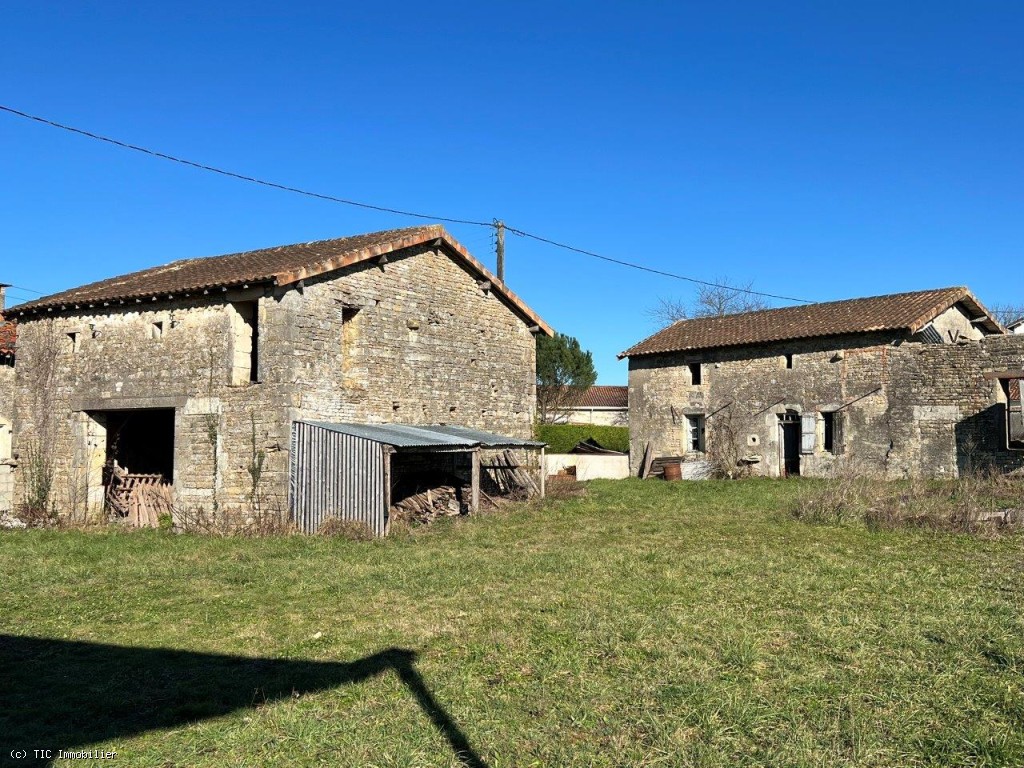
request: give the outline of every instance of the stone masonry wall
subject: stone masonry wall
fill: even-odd
[[[985,376],[986,372],[1024,368],[1024,339],[1003,335],[952,344],[923,344],[880,334],[716,350],[703,354],[674,354],[635,358],[630,363],[631,472],[637,472],[648,440],[655,456],[683,456],[695,460],[707,457],[686,450],[686,414],[705,414],[708,450],[726,435],[741,442],[741,452],[759,461],[751,467],[756,474],[780,475],[780,444],[779,415],[787,411],[816,414],[815,451],[801,456],[801,474],[822,477],[846,461],[895,477],[921,474],[952,477],[970,469],[993,465],[1006,471],[1024,465],[1024,452],[1006,449],[1004,418],[1005,399],[997,382]],[[834,451],[823,450],[824,412],[835,412],[836,431]],[[689,363],[701,363],[702,385],[692,385]],[[792,369],[786,368],[785,354],[792,355]]]
[[[0,512],[10,511],[14,504],[14,480],[15,462],[12,457],[15,369],[11,363],[14,358],[4,357],[0,359]]]
[[[302,293],[287,296],[285,300],[293,335],[292,345],[299,391],[296,418],[344,422],[435,424],[446,423],[470,426],[520,437],[531,437],[535,406],[535,341],[525,322],[491,291],[481,289],[476,278],[444,252],[429,246],[390,256],[387,265],[365,264],[343,270],[335,278],[307,281]]]
[[[249,472],[254,447],[266,455],[260,490],[270,504],[284,506],[287,487],[287,450],[289,431],[286,413],[290,392],[290,357],[282,346],[277,304],[257,290],[243,294],[227,293],[176,304],[128,305],[97,313],[29,319],[20,325],[16,396],[17,448],[23,459],[18,483],[23,497],[26,483],[25,460],[39,445],[48,447],[55,463],[54,501],[59,509],[74,512],[86,506],[97,509],[102,502],[101,471],[106,443],[105,411],[144,408],[175,408],[174,483],[177,504],[193,513],[209,513],[248,504],[253,481]],[[231,317],[226,298],[258,301],[261,318],[260,368],[265,378],[261,383],[231,386]]]
[[[757,460],[751,469],[757,474],[780,475],[780,450],[779,415],[787,411],[806,412],[834,411],[842,407],[844,433],[859,435],[857,453],[867,461],[880,461],[889,446],[883,435],[890,349],[884,345],[888,337],[875,335],[862,337],[796,341],[753,347],[726,348],[700,353],[677,353],[630,359],[629,380],[629,419],[631,430],[631,472],[637,473],[648,440],[655,456],[684,456],[693,460],[705,458],[686,449],[686,414],[705,414],[709,448],[727,430],[740,442],[739,452]],[[815,453],[801,461],[804,474],[824,474],[836,459],[821,449],[823,426],[820,422]],[[692,385],[690,363],[701,364],[702,384]],[[792,368],[787,368],[786,355],[791,355]]]

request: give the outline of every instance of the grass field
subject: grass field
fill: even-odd
[[[989,540],[950,534],[812,525],[794,520],[786,513],[800,482],[754,480],[728,483],[595,482],[587,496],[487,515],[376,543],[317,538],[227,539],[163,533],[12,532],[0,535],[0,760],[15,765],[50,764],[45,759],[11,760],[10,750],[107,748],[119,754],[105,765],[154,766],[817,766],[1020,765],[1024,763],[1024,552],[1020,536]]]

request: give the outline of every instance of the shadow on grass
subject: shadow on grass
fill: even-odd
[[[181,726],[271,701],[365,681],[390,671],[395,673],[466,768],[487,768],[485,761],[471,749],[467,738],[429,690],[415,666],[416,652],[394,647],[348,663],[252,658],[164,649],[150,649],[0,634],[0,765],[47,766],[58,756],[58,750],[82,750],[93,744],[132,736],[150,730]],[[20,759],[11,756],[14,750],[27,750],[27,757]],[[51,750],[49,757],[33,750]]]

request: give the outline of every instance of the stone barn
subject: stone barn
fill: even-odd
[[[953,477],[973,468],[990,467],[1008,470],[1024,466],[1024,437],[1020,424],[1020,379],[1024,374],[1024,336],[1008,334],[967,288],[957,287],[678,321],[620,354],[629,359],[629,419],[631,431],[631,471],[638,474],[645,459],[682,460],[684,473],[748,471],[767,476],[807,475],[824,477],[845,464],[892,477],[918,476]]]
[[[299,422],[434,425],[461,425],[519,438],[531,438],[535,404],[535,334],[552,332],[540,318],[440,226],[432,225],[176,262],[64,291],[17,307],[18,357],[12,383],[18,494],[22,500],[31,495],[43,472],[51,478],[51,501],[60,511],[100,512],[113,472],[146,476],[167,489],[176,511],[206,518],[234,510],[288,515],[292,426]]]

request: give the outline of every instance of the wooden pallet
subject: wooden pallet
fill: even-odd
[[[106,496],[108,507],[134,527],[158,527],[161,515],[171,515],[173,508],[173,485],[166,482],[161,474],[117,474],[111,477]]]

